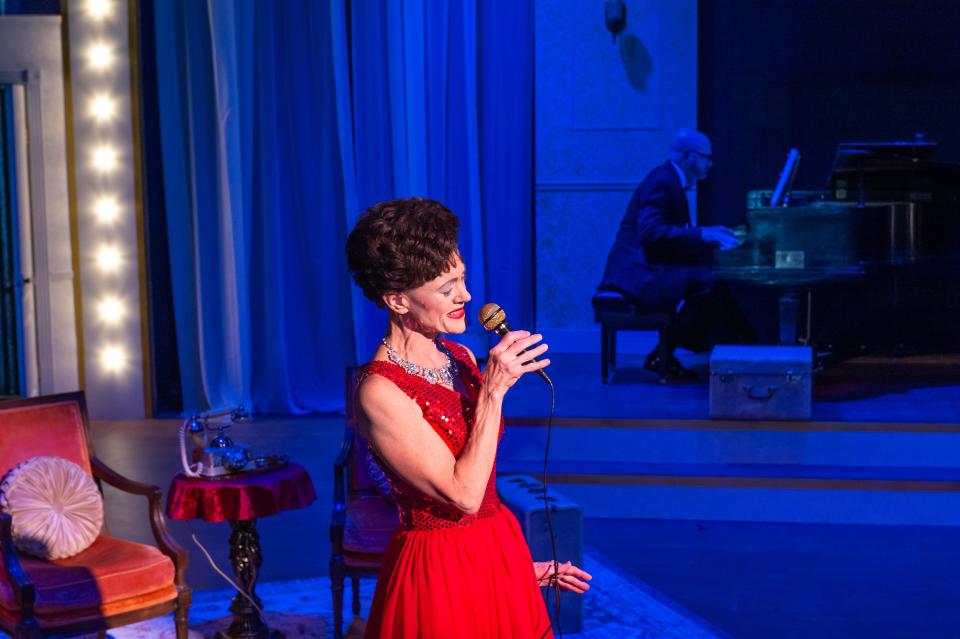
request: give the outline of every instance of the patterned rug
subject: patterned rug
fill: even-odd
[[[592,589],[584,595],[583,628],[578,634],[563,633],[567,639],[722,639],[727,635],[702,621],[642,583],[618,572],[611,561],[592,550],[585,554],[584,568],[593,575]],[[258,586],[257,591],[263,603],[267,624],[285,634],[288,639],[324,639],[332,636],[332,602],[328,578],[302,580],[266,583]],[[195,592],[190,612],[191,639],[209,639],[217,631],[228,627],[230,618],[226,609],[233,592],[229,590]],[[171,616],[112,630],[107,634],[110,639],[176,639]],[[374,588],[374,580],[361,580],[361,602],[363,611],[369,610]],[[362,619],[353,619],[347,637],[362,637],[363,625]],[[345,614],[349,620],[350,593],[348,585],[345,595]]]

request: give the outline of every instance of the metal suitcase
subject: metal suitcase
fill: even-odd
[[[811,417],[812,385],[812,349],[804,346],[754,346],[724,345],[715,347],[710,358],[710,417],[724,419],[791,420],[805,420]]]

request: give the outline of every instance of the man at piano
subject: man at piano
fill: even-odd
[[[699,131],[684,129],[677,133],[672,143],[667,161],[653,169],[637,187],[628,205],[607,260],[600,290],[619,292],[628,297],[644,310],[676,313],[669,332],[668,350],[671,354],[667,367],[668,379],[680,380],[696,378],[696,373],[683,367],[672,353],[677,346],[696,352],[708,350],[714,343],[754,341],[748,323],[725,288],[714,283],[711,266],[713,250],[726,250],[739,245],[735,232],[723,226],[692,226],[686,192],[707,176],[712,163],[712,149],[710,139]],[[650,370],[660,370],[659,344],[646,358],[644,366]]]

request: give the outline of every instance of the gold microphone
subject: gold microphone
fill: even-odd
[[[481,307],[478,316],[480,322],[486,330],[497,333],[501,337],[512,329],[506,320],[506,313],[498,304],[492,303],[487,303]],[[550,385],[553,385],[551,379],[543,369],[539,369],[534,371]],[[522,364],[524,365],[537,360],[533,356]],[[526,352],[525,348],[521,353]]]

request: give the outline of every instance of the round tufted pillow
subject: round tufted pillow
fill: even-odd
[[[91,545],[100,533],[103,521],[103,499],[91,476],[75,463],[59,457],[39,456],[27,460],[10,470],[0,484],[0,510],[12,516],[12,536],[16,548],[22,552],[46,559],[58,559],[72,556],[81,552]]]

